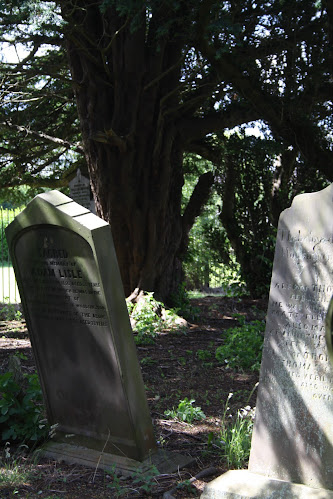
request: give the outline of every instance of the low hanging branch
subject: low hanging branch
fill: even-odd
[[[51,142],[64,147],[67,149],[71,149],[76,152],[83,154],[85,149],[79,144],[74,144],[62,139],[55,137],[49,135],[42,132],[38,132],[34,131],[29,128],[14,124],[9,121],[0,122],[0,126],[3,126],[17,130],[19,132],[27,134],[25,135],[30,135],[42,140],[45,142]]]

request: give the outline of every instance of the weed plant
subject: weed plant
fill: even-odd
[[[0,375],[0,390],[1,394],[0,405],[0,426],[1,438],[3,441],[32,442],[38,442],[44,440],[47,436],[49,431],[49,427],[45,418],[41,387],[39,381],[37,374],[23,374],[23,384],[15,380],[13,372],[7,372]]]
[[[171,298],[174,306],[173,311],[177,314],[189,321],[195,320],[198,316],[200,309],[192,306],[190,302],[190,298],[189,294],[186,289],[186,284],[182,283],[179,287],[177,293],[172,294]]]
[[[0,304],[0,319],[6,321],[11,321],[16,320],[18,321],[22,319],[22,313],[21,311],[17,309],[17,305],[10,303],[8,297],[6,297],[4,303]]]
[[[168,410],[163,413],[169,418],[176,419],[183,422],[191,423],[196,420],[198,421],[202,420],[206,418],[206,417],[200,406],[193,406],[195,400],[193,399],[189,400],[186,396],[184,399],[179,402],[177,409]]]
[[[132,320],[134,333],[134,338],[137,345],[143,345],[152,344],[158,333],[172,329],[181,329],[179,322],[180,318],[178,314],[178,309],[165,309],[163,304],[155,299],[152,292],[146,292],[143,297],[137,304],[127,303],[129,313]]]
[[[141,492],[148,495],[153,491],[154,487],[157,483],[156,478],[159,474],[159,472],[155,465],[150,466],[149,468],[144,470],[140,467],[132,474],[131,481],[131,487],[125,485],[123,481],[120,477],[115,465],[113,465],[111,469],[108,471],[107,476],[112,482],[106,486],[111,489],[114,495],[113,497],[120,497],[127,496],[131,491],[136,490],[138,494]]]
[[[208,447],[218,453],[221,458],[225,460],[229,469],[241,469],[246,466],[250,455],[251,442],[254,420],[255,410],[248,405],[244,408],[238,410],[235,417],[228,413],[230,409],[228,405],[233,394],[229,393],[225,406],[221,424],[220,435],[217,437],[211,433],[208,438]]]
[[[242,322],[240,327],[231,328],[226,331],[227,336],[224,344],[220,346],[216,349],[215,356],[218,361],[234,369],[249,369],[259,371],[261,360],[265,325],[264,321],[257,320],[246,324],[244,317],[238,319]]]
[[[209,350],[205,349],[198,349],[196,353],[197,358],[202,361],[210,360],[212,356],[212,354]]]
[[[9,442],[6,442],[3,453],[0,457],[0,480],[1,488],[8,487],[13,488],[13,495],[18,493],[17,488],[28,482],[33,474],[33,467],[30,463],[28,464],[24,456],[27,445],[21,445],[13,454]]]

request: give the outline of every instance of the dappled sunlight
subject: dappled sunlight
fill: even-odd
[[[331,461],[333,452],[332,417],[332,392],[333,370],[329,362],[325,339],[325,319],[329,302],[333,291],[332,278],[333,251],[332,240],[332,186],[318,193],[296,198],[291,209],[285,211],[280,220],[270,295],[260,386],[257,404],[257,413],[249,469],[268,476],[316,487],[333,488],[333,471],[326,463]]]

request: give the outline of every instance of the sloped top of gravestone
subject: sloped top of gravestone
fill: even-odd
[[[77,203],[64,194],[56,190],[53,190],[46,193],[40,194],[33,199],[27,206],[25,210],[17,217],[7,229],[11,233],[21,230],[26,227],[31,226],[32,222],[36,224],[40,224],[44,223],[56,225],[60,225],[69,229],[77,231],[82,231],[82,237],[88,237],[84,230],[92,231],[99,228],[109,226],[109,224],[97,216],[92,213],[86,208]]]
[[[333,183],[320,191],[311,193],[306,193],[296,196],[293,201],[290,208],[285,209],[281,214],[281,218],[288,219],[289,225],[290,227],[292,223],[292,219],[289,217],[295,217],[298,223],[302,222],[304,228],[308,229],[307,224],[310,224],[310,228],[315,226],[316,233],[322,229],[326,232],[330,230],[332,226],[332,211],[331,213],[333,198]]]

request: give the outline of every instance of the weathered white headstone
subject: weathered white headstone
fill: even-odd
[[[44,396],[49,423],[58,425],[55,440],[48,446],[47,455],[69,461],[108,468],[115,463],[122,471],[130,470],[147,460],[164,468],[165,457],[158,454],[136,351],[111,234],[111,229],[108,224],[60,192],[54,191],[36,197],[7,229],[7,237]],[[170,462],[177,470],[177,457],[174,463]]]
[[[320,192],[300,195],[295,198],[291,207],[282,213],[279,222],[267,317],[265,338],[256,411],[256,418],[249,465],[249,471],[237,475],[240,481],[238,490],[243,490],[242,497],[314,497],[333,498],[333,371],[325,338],[325,321],[333,291],[333,184]],[[213,485],[210,493],[208,488],[203,497],[208,498],[214,497],[233,498],[240,497],[236,489],[228,489],[222,475],[219,482],[219,495],[212,495]],[[246,495],[243,485],[247,481],[258,485],[255,495]],[[268,483],[276,485],[275,495],[268,495]],[[283,490],[285,486],[294,487],[287,496]],[[294,483],[303,485],[295,491]],[[267,483],[261,491],[263,480]]]
[[[77,174],[69,183],[70,193],[70,197],[76,202],[82,206],[88,209],[95,214],[95,207],[94,202],[91,198],[90,182],[89,179],[82,175],[80,169],[78,169]]]

